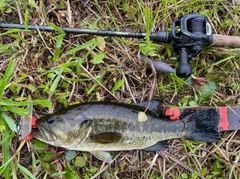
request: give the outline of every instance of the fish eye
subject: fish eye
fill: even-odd
[[[53,123],[55,118],[52,116],[48,118],[47,121],[49,124]]]

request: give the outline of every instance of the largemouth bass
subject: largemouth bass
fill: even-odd
[[[112,159],[111,155],[106,151],[116,151],[140,149],[148,151],[160,151],[167,148],[167,139],[182,138],[206,142],[214,142],[220,139],[219,133],[217,127],[220,118],[217,112],[213,109],[209,109],[204,111],[200,111],[188,116],[181,120],[172,121],[159,118],[156,111],[146,110],[146,107],[135,105],[131,105],[107,102],[92,102],[69,107],[50,115],[41,118],[36,121],[37,129],[32,131],[32,135],[36,138],[51,145],[62,147],[72,150],[86,151],[90,152],[99,159],[106,162],[111,163]],[[140,122],[141,115],[138,114],[143,114],[145,118],[145,122]]]

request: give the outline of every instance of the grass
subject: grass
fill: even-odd
[[[127,31],[145,31],[170,30],[173,20],[180,15],[192,13],[199,13],[207,16],[211,23],[214,33],[239,36],[239,16],[240,4],[221,0],[211,1],[165,1],[122,0],[100,1],[70,1],[65,0],[55,1],[15,1],[5,0],[0,2],[0,22],[15,22],[25,24],[40,24],[52,26],[57,32],[46,32],[10,29],[0,31],[0,144],[1,148],[0,158],[2,162],[0,169],[0,177],[5,178],[127,178],[179,178],[183,179],[198,178],[214,179],[219,178],[239,178],[239,135],[237,131],[221,133],[222,140],[217,143],[211,144],[200,143],[176,139],[169,142],[169,149],[162,152],[127,151],[112,154],[116,157],[112,165],[108,165],[92,157],[89,153],[62,151],[62,149],[49,146],[36,140],[18,142],[16,135],[17,117],[26,115],[29,103],[33,102],[34,108],[33,113],[37,118],[58,110],[69,105],[91,101],[116,101],[128,103],[135,103],[154,98],[163,99],[165,106],[183,106],[206,105],[212,106],[223,105],[240,105],[240,82],[239,73],[240,69],[239,48],[234,49],[207,47],[198,56],[197,61],[191,63],[194,77],[204,77],[208,83],[195,82],[192,86],[174,75],[156,73],[142,64],[140,60],[135,55],[139,50],[155,59],[165,60],[176,55],[171,45],[155,44],[148,39],[135,39],[100,37],[84,35],[64,34],[56,26],[67,26],[96,29],[105,29]]]

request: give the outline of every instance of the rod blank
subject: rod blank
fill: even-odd
[[[146,35],[146,33],[134,32],[122,32],[118,31],[102,30],[96,30],[86,29],[76,28],[64,27],[58,27],[66,33],[81,34],[95,35],[104,36],[115,36],[119,37],[138,38],[144,38]],[[52,32],[56,30],[55,29],[51,27],[47,26],[35,25],[28,25],[28,30],[36,30]],[[0,23],[0,28],[4,28],[21,29],[26,29],[24,25],[20,24],[2,23]]]
[[[101,30],[81,29],[81,28],[61,27],[57,27],[66,33],[79,34],[86,34],[90,35],[107,36],[123,37],[132,38],[142,38],[146,37],[146,33],[138,32],[123,32],[119,31]],[[168,43],[172,41],[172,33],[170,32],[159,31],[155,32],[152,32],[150,35],[151,40],[155,42],[166,43]],[[47,26],[35,25],[28,25],[28,30],[37,30],[51,32],[55,31],[55,29],[51,27]],[[24,25],[22,24],[1,23],[0,23],[0,28],[11,29],[26,29]]]

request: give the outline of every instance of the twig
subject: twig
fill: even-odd
[[[81,68],[94,80],[103,88],[112,96],[117,100],[119,99],[112,93],[104,86],[97,80],[96,79],[85,67],[81,65]]]
[[[89,179],[95,179],[97,177],[108,168],[111,164],[108,164],[104,167],[98,172],[93,176]],[[114,157],[113,161],[115,161],[121,153],[120,151],[116,156],[117,157]]]

